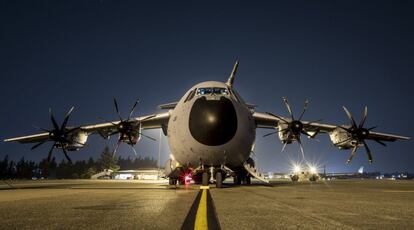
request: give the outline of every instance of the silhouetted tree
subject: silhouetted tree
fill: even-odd
[[[109,169],[113,170],[115,171],[120,169],[119,165],[117,165],[117,159],[112,156],[112,152],[110,151],[108,146],[106,146],[101,154],[99,161],[100,170]]]

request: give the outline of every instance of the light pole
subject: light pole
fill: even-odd
[[[159,129],[159,139],[158,154],[158,163],[157,161],[158,169],[158,173],[157,178],[159,181],[160,173],[160,157],[161,153],[162,139],[162,131],[163,130]]]

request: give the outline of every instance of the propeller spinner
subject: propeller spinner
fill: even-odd
[[[351,154],[347,161],[348,165],[352,160],[355,155],[357,150],[360,145],[364,145],[369,162],[370,163],[374,162],[373,161],[372,154],[365,140],[369,137],[370,131],[371,131],[376,128],[376,126],[369,128],[364,128],[364,125],[366,121],[367,117],[368,109],[366,105],[365,107],[363,117],[359,123],[358,126],[354,119],[350,111],[344,106],[342,107],[347,115],[347,116],[351,123],[351,127],[347,127],[337,126],[340,128],[344,130],[350,134],[349,138],[341,142],[338,144],[352,140],[353,140],[357,141],[351,152]],[[384,146],[386,146],[386,144],[379,140],[378,139],[370,138],[371,139]]]
[[[102,118],[99,118],[105,121],[109,122],[114,125],[116,130],[108,134],[109,135],[119,134],[118,140],[114,148],[113,157],[115,157],[117,150],[122,142],[126,142],[132,149],[135,155],[137,156],[137,153],[134,147],[138,140],[137,136],[140,135],[152,140],[155,141],[157,140],[149,136],[145,135],[140,132],[140,122],[148,119],[154,117],[154,115],[147,117],[139,122],[135,122],[131,120],[131,118],[135,110],[138,103],[139,103],[139,99],[136,100],[129,113],[127,118],[123,119],[120,112],[117,100],[114,97],[114,103],[115,109],[120,121],[118,122],[114,122],[108,121]]]
[[[281,117],[273,114],[271,113],[267,113],[270,115],[275,117],[281,121],[283,123],[287,125],[286,128],[281,129],[277,131],[269,133],[263,136],[264,137],[274,134],[282,132],[287,132],[292,136],[288,138],[296,140],[299,144],[303,158],[304,158],[304,152],[302,143],[300,138],[302,133],[303,134],[312,138],[318,133],[316,132],[312,135],[311,135],[305,130],[305,126],[302,122],[301,120],[308,107],[310,101],[306,100],[305,101],[304,106],[302,111],[298,119],[295,119],[293,114],[292,109],[287,99],[288,98],[283,97],[283,101],[288,111],[290,116],[290,120]],[[282,151],[283,152],[288,142],[286,141],[283,146]],[[309,123],[310,124],[314,122]]]
[[[55,148],[61,148],[66,158],[69,162],[72,162],[69,156],[68,157],[67,149],[70,144],[74,141],[76,142],[75,140],[71,140],[69,137],[70,134],[75,131],[79,129],[79,127],[71,128],[67,128],[67,125],[70,115],[74,109],[74,107],[71,107],[71,108],[67,113],[61,125],[59,126],[55,118],[51,109],[49,109],[49,115],[53,126],[53,130],[49,130],[42,128],[38,128],[44,131],[49,133],[50,140],[48,140],[40,142],[32,147],[31,150],[33,150],[45,143],[51,140],[53,143],[48,153],[48,156],[47,161],[50,162],[52,157],[54,147]],[[78,143],[76,144],[85,145],[82,143]]]

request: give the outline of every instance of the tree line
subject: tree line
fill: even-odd
[[[91,157],[87,160],[82,160],[71,163],[64,159],[59,163],[57,163],[55,157],[49,162],[45,159],[39,162],[30,161],[25,159],[23,157],[18,161],[9,160],[8,154],[3,160],[0,160],[0,179],[34,179],[45,178],[68,179],[88,179],[93,175],[106,169],[110,169],[115,171],[120,170],[127,170],[141,168],[153,168],[157,167],[157,161],[151,157],[143,157],[139,156],[134,159],[129,157],[125,159],[121,157],[113,158],[111,150],[106,146],[97,160]]]

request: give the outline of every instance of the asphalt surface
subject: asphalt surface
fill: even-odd
[[[414,181],[345,180],[310,183],[309,182],[295,183],[283,181],[274,182],[269,186],[256,184],[249,186],[234,186],[229,182],[225,188],[217,189],[212,185],[209,192],[215,207],[214,211],[222,229],[393,229],[414,229]],[[0,229],[180,229],[200,193],[199,186],[193,185],[176,189],[164,183],[141,183],[134,181],[59,180],[55,181],[25,181],[0,183]]]

